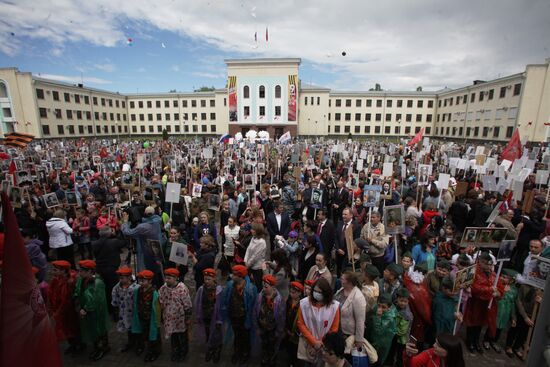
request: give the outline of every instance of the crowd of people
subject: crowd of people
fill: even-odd
[[[89,358],[98,361],[110,352],[109,337],[127,338],[121,353],[132,351],[150,363],[160,356],[163,344],[168,344],[172,361],[183,361],[189,353],[204,353],[205,362],[219,363],[223,348],[230,350],[232,364],[245,364],[256,354],[262,366],[363,366],[366,361],[375,366],[464,366],[463,341],[469,354],[482,354],[492,350],[524,361],[543,290],[526,280],[548,272],[540,258],[550,258],[545,196],[535,182],[536,169],[543,169],[548,151],[534,150],[535,169],[526,177],[518,199],[515,186],[500,191],[489,187],[475,166],[450,169],[450,159],[471,158],[471,146],[437,142],[416,146],[377,142],[295,142],[287,144],[249,142],[183,141],[135,142],[87,141],[83,140],[32,144],[24,151],[7,150],[3,187],[9,191],[24,243],[59,342],[67,342],[65,355],[79,356],[88,345]],[[516,242],[509,259],[497,259],[498,247],[464,245],[463,235],[467,227],[507,228],[506,240]],[[457,290],[457,272],[474,266],[474,281]],[[499,147],[486,147],[485,156],[501,164]],[[190,337],[205,344],[205,349],[189,350]],[[418,165],[431,167],[425,176],[420,183]],[[448,185],[440,185],[441,173],[451,176]],[[179,192],[170,192],[176,183]],[[529,196],[530,207],[523,205]]]

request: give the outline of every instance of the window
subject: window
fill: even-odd
[[[245,85],[243,88],[243,98],[246,99],[250,98],[250,90],[249,86]]]
[[[55,109],[55,115],[57,119],[61,119],[62,117],[62,113],[61,109]]]
[[[149,133],[153,133],[154,131],[154,126],[150,125],[151,126],[148,126]]]
[[[39,108],[39,113],[41,118],[47,118],[47,112],[46,108],[41,108],[43,107]],[[6,115],[10,114],[9,115],[11,118],[11,110],[8,108],[4,108],[3,111],[5,117],[8,117],[8,116]],[[7,114],[6,114],[6,112],[7,112],[9,113]],[[9,110],[7,111],[5,110]]]
[[[96,132],[97,134],[101,133],[101,127],[97,125],[96,126]]]
[[[356,107],[361,107],[361,101],[362,100],[358,99],[356,101]]]
[[[441,108],[442,102],[441,98],[438,102],[438,108]]]
[[[216,132],[216,126],[217,125],[213,124],[209,126],[211,127],[210,128],[211,132],[214,132],[212,133]]]
[[[64,93],[64,98],[65,102],[70,102],[70,94],[68,93]]]
[[[50,129],[48,125],[42,125],[42,129],[43,135],[50,135]]]
[[[470,103],[476,102],[475,101],[475,97],[476,93],[472,93],[470,97]]]
[[[371,121],[371,115],[372,114],[368,113],[366,114],[365,115],[365,120],[367,121]]]
[[[489,93],[488,100],[492,100],[494,96],[494,89],[492,89],[488,91],[490,92]]]
[[[42,89],[36,89],[36,94],[38,99],[44,99],[44,90]]]
[[[210,120],[215,120],[216,118],[216,114],[214,113],[210,113]]]
[[[144,121],[145,119],[145,118],[144,114],[139,114],[139,119],[140,121]]]
[[[418,108],[422,108],[423,106],[423,100],[418,100],[417,102],[417,106]]]
[[[376,107],[382,107],[382,99],[381,101],[380,99],[376,101]]]
[[[410,126],[406,126],[405,129],[405,134],[408,134],[406,135],[410,134],[411,130],[411,127]]]
[[[6,85],[2,82],[0,82],[0,98],[8,98],[8,94]]]
[[[263,85],[259,87],[259,97],[260,99],[264,99],[265,97],[265,85],[264,87]]]
[[[398,101],[397,99],[397,106],[398,108],[402,108],[403,104],[403,100],[399,99]]]
[[[250,116],[250,107],[248,106],[244,106],[244,116],[246,117]]]
[[[114,121],[114,113],[110,113],[110,121]]]
[[[195,125],[193,125],[192,128],[193,132],[196,132],[194,133],[198,132],[198,127]]]
[[[314,105],[314,97],[310,97],[310,104],[313,105]]]
[[[193,121],[197,121],[197,113],[192,113],[192,119]]]
[[[179,113],[174,113],[174,121],[179,121]]]
[[[422,114],[416,114],[416,122],[421,122],[422,120]]]
[[[351,107],[351,99],[346,99],[346,107]]]
[[[413,106],[413,100],[407,100],[407,108],[412,108]]]
[[[513,96],[516,96],[520,94],[521,90],[521,88],[522,84],[520,83],[516,84],[514,86]]]
[[[96,120],[100,120],[100,117],[99,112],[94,112],[94,119]],[[133,115],[133,121],[135,121],[135,115]]]
[[[517,113],[518,109],[517,107],[510,107],[508,111],[508,118],[511,119],[515,119],[517,117]]]
[[[140,126],[140,131],[141,133],[145,133],[145,126]]]
[[[480,92],[479,101],[483,101],[484,99],[484,95],[488,92],[482,92],[484,91]]]
[[[335,126],[334,131],[336,133],[340,133],[340,126]]]
[[[201,125],[201,132],[207,132],[207,125]]]
[[[493,136],[494,138],[498,138],[500,133],[500,127],[497,126],[493,128]]]
[[[152,101],[147,101],[147,108],[152,108]]]
[[[89,97],[88,96],[84,96],[84,103],[87,105],[89,105]]]
[[[224,106],[227,106],[227,98],[224,98]]]
[[[370,126],[365,126],[364,131],[365,133],[370,134]]]
[[[463,97],[463,104],[466,104],[467,102],[467,95],[466,93]]]
[[[390,134],[391,132],[391,127],[389,126],[385,126],[384,133],[386,134]]]
[[[125,101],[122,101],[122,108],[126,108],[126,104]]]
[[[406,114],[406,122],[411,122],[412,120],[412,114]]]
[[[345,121],[351,121],[351,115],[350,113],[346,113],[345,116]]]
[[[191,107],[195,108],[196,106],[197,108],[197,102],[196,100],[192,100],[191,103]]]
[[[69,134],[74,134],[74,125],[70,125],[69,124],[68,129]]]
[[[149,121],[153,121],[153,114],[149,113],[147,116],[147,120]]]
[[[390,120],[391,122],[391,116],[393,116],[389,113],[387,114],[386,115],[385,121],[389,122]]]
[[[113,107],[112,99],[108,99],[108,103],[109,107]]]
[[[64,134],[64,126],[62,125],[57,125],[58,134]]]
[[[167,132],[171,132],[171,125],[167,125],[165,129],[166,129]]]
[[[429,100],[428,103],[428,108],[433,108],[433,100]]]
[[[175,131],[176,133],[180,133],[181,132],[180,125],[176,125],[175,127]]]
[[[432,114],[427,114],[426,118],[426,122],[432,122]]]
[[[275,88],[275,98],[279,99],[280,97],[281,99],[281,86],[279,85],[278,84]]]
[[[106,102],[105,98],[101,98],[101,104],[102,106],[106,106]],[[142,108],[143,106],[143,104],[141,100],[140,102],[137,103],[139,103],[139,107]]]
[[[394,131],[395,134],[400,134],[400,126],[395,126]]]
[[[513,134],[514,128],[513,126],[509,126],[508,128],[507,126],[506,133],[506,138],[511,138]]]
[[[335,106],[337,107],[341,107],[341,101],[340,99],[336,99],[335,102]]]
[[[459,134],[457,135],[462,136],[463,136],[463,127],[460,127],[459,130]]]
[[[205,121],[207,117],[207,114],[205,113],[201,113],[201,121]]]
[[[184,125],[184,132],[187,132],[185,133],[189,132],[189,126],[188,125]]]
[[[499,98],[505,98],[506,94],[506,88],[508,87],[501,87],[500,90]]]
[[[169,108],[170,106],[170,102],[169,100],[165,100],[164,102],[164,106],[165,108]]]
[[[331,101],[329,98],[328,103],[329,101],[329,107],[331,107]]]
[[[275,116],[281,116],[281,106],[275,106]]]
[[[156,116],[156,121],[161,121],[162,119],[162,115],[161,113],[157,113]]]
[[[415,129],[415,133],[419,133],[421,128],[417,126]]]
[[[396,120],[397,122],[401,122],[402,116],[402,114],[396,114]]]
[[[105,121],[107,121],[107,114],[108,113],[104,112],[102,114],[102,119]]]
[[[131,109],[135,108],[135,102],[134,101],[130,101],[130,107]]]
[[[331,119],[331,113],[328,113],[328,121],[332,120]]]
[[[486,137],[487,137],[489,129],[489,127],[483,127],[483,135],[481,136]]]
[[[132,126],[132,133],[137,133],[137,126]]]
[[[188,107],[188,103],[187,100],[183,100],[182,103],[182,107],[186,108]]]
[[[120,105],[119,100],[116,100],[115,102],[116,108],[119,108]]]
[[[165,119],[166,121],[170,121],[170,114],[169,113],[165,113]]]
[[[82,118],[82,111],[76,111],[76,116],[78,120],[81,120]]]
[[[210,107],[215,107],[215,100],[210,100],[209,103]]]
[[[174,108],[178,108],[179,106],[178,100],[173,100],[173,104],[172,102]]]
[[[308,105],[308,98],[306,97],[304,97],[304,105]]]
[[[429,126],[425,128],[426,135],[427,134],[431,134],[431,126],[430,128]],[[462,129],[461,127],[460,129]]]
[[[375,121],[381,121],[382,117],[383,116],[379,113],[378,112],[375,116]]]
[[[479,134],[479,127],[475,127],[474,130],[474,135],[476,138]]]
[[[344,133],[350,133],[350,126],[344,126]]]
[[[157,132],[162,132],[163,128],[162,129],[162,125],[157,125]]]
[[[456,105],[460,104],[460,102],[461,96],[457,96],[456,99]]]
[[[361,115],[360,113],[356,113],[355,116],[355,121],[360,121],[361,119]]]
[[[341,119],[341,114],[339,113],[335,113],[335,121],[340,121]]]
[[[372,107],[372,101],[371,99],[367,99],[366,102],[366,107]]]
[[[261,116],[265,116],[265,106],[260,106],[259,109],[259,115]]]
[[[379,126],[375,126],[375,134],[380,134],[381,130],[381,127]]]
[[[452,106],[453,104],[453,98],[451,98],[453,97],[449,98],[449,105]]]
[[[75,103],[80,104],[80,95],[75,94],[74,96],[75,102]]]
[[[386,107],[391,108],[392,106],[392,100],[387,100],[386,103]]]
[[[437,118],[436,121],[439,122],[440,122],[440,114],[437,114]]]

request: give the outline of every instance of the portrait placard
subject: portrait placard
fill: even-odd
[[[171,252],[170,253],[169,260],[174,263],[184,265],[184,266],[188,264],[188,246],[185,244],[177,242],[172,242]]]
[[[475,273],[477,265],[475,264],[458,271],[455,276],[455,281],[453,287],[453,293],[455,293],[462,289],[466,289],[472,285],[475,277]]]
[[[180,199],[181,185],[180,183],[170,182],[168,182],[166,188],[166,192],[165,201],[171,203],[179,203]]]
[[[404,209],[403,205],[395,205],[391,206],[384,206],[384,215],[383,215],[386,234],[394,235],[393,234],[403,233],[405,228],[405,218]]]

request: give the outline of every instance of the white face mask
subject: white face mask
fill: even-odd
[[[323,294],[321,292],[313,291],[313,297],[316,301],[320,302],[323,301]]]

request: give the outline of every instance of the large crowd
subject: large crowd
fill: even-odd
[[[66,355],[78,356],[86,350],[91,360],[100,360],[108,353],[133,352],[152,363],[165,350],[174,362],[184,360],[189,353],[204,353],[205,362],[219,363],[222,349],[232,350],[231,363],[244,365],[256,354],[262,366],[434,366],[463,367],[463,353],[482,354],[491,350],[525,361],[543,290],[527,279],[544,277],[548,270],[541,258],[550,258],[545,194],[536,171],[544,171],[548,151],[535,146],[508,166],[500,158],[501,147],[488,146],[474,152],[475,146],[424,140],[417,145],[385,142],[296,141],[283,144],[233,139],[224,141],[97,141],[83,140],[32,143],[24,150],[4,149],[2,190],[9,191],[26,250],[59,342],[64,342]],[[506,259],[501,259],[499,245],[487,247],[464,241],[464,233],[470,228],[506,228],[505,240],[515,245]],[[114,335],[127,341],[120,351],[111,351],[109,341]],[[476,269],[472,280],[461,288],[461,278],[465,268]],[[507,187],[491,187],[486,175],[509,181]],[[518,193],[518,172],[531,164]],[[189,350],[190,337],[204,344],[204,349]]]

